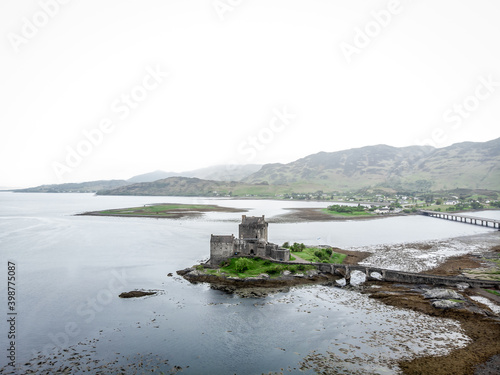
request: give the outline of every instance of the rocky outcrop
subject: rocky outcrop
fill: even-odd
[[[457,308],[463,307],[463,303],[455,301],[447,300],[438,300],[433,302],[432,301],[432,306],[436,308],[442,309],[446,309]]]
[[[453,290],[449,289],[430,289],[424,294],[424,298],[429,299],[462,299],[462,298],[458,293]]]
[[[150,291],[131,291],[129,292],[124,292],[119,295],[120,298],[134,298],[152,295],[154,295],[158,292]]]

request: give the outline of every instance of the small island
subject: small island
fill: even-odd
[[[124,208],[116,209],[111,209],[99,211],[86,212],[77,215],[98,216],[136,217],[161,218],[166,218],[175,219],[189,217],[194,217],[202,215],[207,212],[245,212],[248,210],[227,207],[223,207],[216,205],[194,204],[162,203],[156,204],[148,204],[141,207]]]
[[[248,289],[258,288],[259,292],[251,289],[250,296],[268,294],[261,288],[276,288],[280,290],[299,284],[330,283],[342,278],[348,283],[350,275],[327,272],[323,272],[314,264],[318,263],[335,264],[353,264],[367,257],[370,253],[351,252],[335,249],[329,246],[307,247],[303,244],[295,243],[291,245],[286,242],[281,246],[268,242],[268,223],[264,217],[248,217],[244,214],[239,229],[239,236],[229,235],[211,235],[210,246],[210,259],[205,263],[176,272],[192,283],[203,282],[211,283],[212,288],[221,290],[231,293],[235,292],[241,295],[249,295]]]

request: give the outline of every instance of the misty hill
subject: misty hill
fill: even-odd
[[[185,172],[179,175],[181,176],[186,177],[193,177],[201,179],[213,180],[222,181],[239,181],[258,171],[263,166],[256,164],[249,164],[245,165],[219,165],[211,167],[199,169],[188,172]]]
[[[255,172],[261,168],[261,165],[253,164],[248,165],[228,166],[222,165],[199,169],[180,173],[172,172],[165,172],[160,170],[135,176],[127,180],[104,180],[76,183],[69,183],[45,185],[22,189],[8,189],[16,192],[49,193],[76,192],[86,193],[91,192],[96,192],[100,190],[108,190],[137,183],[152,182],[170,177],[194,177],[203,179],[225,181],[237,181]]]
[[[12,191],[19,192],[30,192],[53,193],[90,193],[105,189],[111,189],[123,186],[129,184],[126,180],[99,180],[98,181],[94,181],[78,183],[66,183],[62,184],[42,185],[41,186],[23,189],[17,189]]]
[[[337,190],[341,191],[371,187],[382,187],[397,190],[407,190],[418,191],[463,188],[500,190],[500,138],[487,142],[466,142],[439,149],[428,146],[415,146],[399,148],[385,145],[370,146],[335,152],[320,152],[287,164],[266,164],[257,172],[241,181],[249,183],[261,183],[266,182],[272,185],[291,185],[303,188],[308,186],[327,191]]]
[[[194,178],[172,177],[150,183],[135,184],[101,192],[98,194],[127,195],[158,195],[221,196],[268,195],[313,192],[320,190],[325,192],[354,190],[366,188],[387,188],[392,190],[429,191],[461,189],[479,189],[500,190],[500,139],[482,143],[465,142],[439,149],[428,146],[415,146],[399,148],[385,145],[370,146],[335,152],[320,152],[287,164],[266,164],[258,171],[238,182],[217,181]]]
[[[127,180],[131,183],[150,182],[171,177],[189,177],[209,180],[224,181],[238,181],[246,177],[259,170],[263,165],[251,164],[246,165],[237,165],[233,166],[227,165],[220,165],[183,172],[166,172],[159,170],[152,172],[135,176]]]
[[[140,183],[124,186],[109,190],[98,191],[97,195],[158,195],[181,196],[223,196],[232,195],[234,190],[240,196],[241,191],[252,187],[252,185],[239,182],[231,182],[210,180],[206,180],[197,178],[179,177],[170,177],[165,179],[149,182]]]
[[[147,173],[134,176],[131,178],[127,180],[131,185],[133,183],[150,182],[170,177],[177,176],[180,174],[173,172],[167,172],[159,170],[156,171]]]
[[[133,177],[128,180],[95,181],[76,184],[44,185],[34,188],[15,190],[22,192],[93,192],[101,190],[100,194],[123,195],[143,195],[232,196],[259,195],[273,196],[277,194],[347,191],[369,188],[383,188],[399,191],[431,191],[461,189],[484,189],[500,191],[500,138],[486,142],[465,142],[438,149],[430,146],[413,146],[400,148],[384,145],[371,146],[334,152],[322,152],[308,156],[287,164],[248,165],[232,167],[222,165],[185,172],[180,176],[172,172],[157,171]]]

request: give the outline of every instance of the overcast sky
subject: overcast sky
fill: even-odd
[[[377,144],[405,146],[427,143],[440,148],[461,141],[484,141],[500,137],[500,2],[496,0],[343,1],[311,0],[1,0],[0,5],[0,103],[0,186],[16,187],[106,179],[124,179],[157,169],[178,172],[219,164],[286,163],[319,151],[332,151]]]

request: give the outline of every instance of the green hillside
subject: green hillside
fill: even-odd
[[[274,196],[277,190],[273,187],[265,184],[251,184],[239,182],[231,182],[208,180],[184,177],[172,177],[152,182],[134,184],[120,187],[114,189],[99,191],[97,195],[148,195],[189,196],[243,196],[247,195]]]
[[[492,141],[481,143],[466,142],[439,149],[428,146],[415,146],[400,148],[383,145],[372,146],[329,153],[323,152],[311,155],[288,164],[266,164],[259,171],[242,180],[248,183],[261,183],[266,182],[272,185],[294,185],[298,187],[311,185],[320,190],[327,191],[335,190],[340,191],[352,190],[370,187],[378,187],[402,190],[423,191],[462,188],[500,190],[500,138]]]

